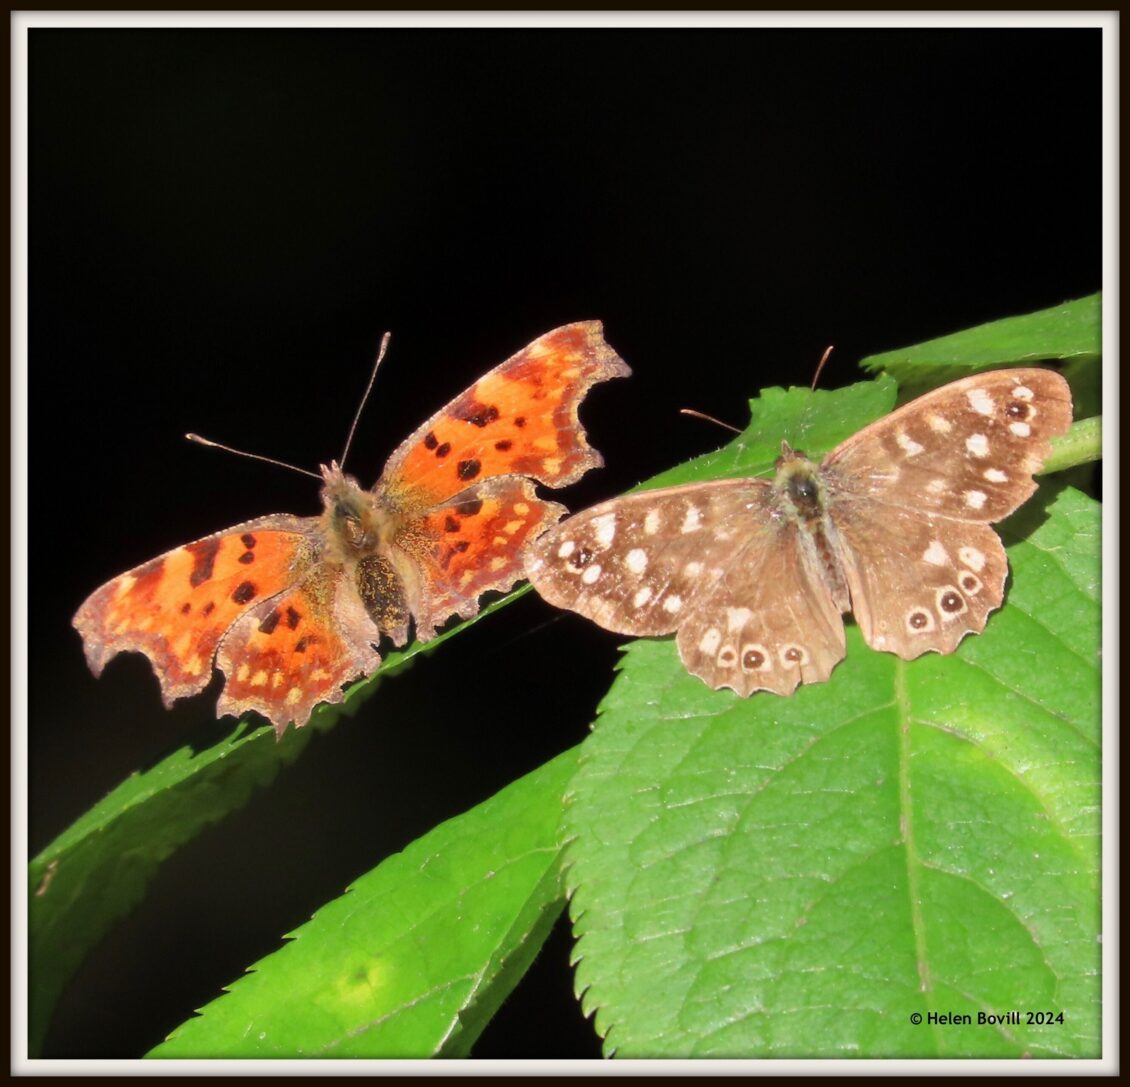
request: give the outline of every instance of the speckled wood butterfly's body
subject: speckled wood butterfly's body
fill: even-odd
[[[910,660],[928,651],[951,653],[966,634],[983,630],[988,614],[1002,603],[1008,560],[992,524],[1016,510],[1037,488],[1033,478],[1049,451],[1048,439],[1071,426],[1071,393],[1064,379],[1048,369],[1012,369],[980,374],[940,388],[859,431],[816,464],[784,443],[774,478],[724,480],[639,493],[604,503],[562,522],[537,540],[527,559],[527,576],[546,600],[589,617],[607,629],[636,636],[674,633],[686,668],[715,688],[790,694],[800,683],[824,681],[846,652],[842,614],[851,610],[868,645]]]

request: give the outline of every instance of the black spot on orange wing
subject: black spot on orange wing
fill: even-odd
[[[250,533],[244,533],[241,537],[241,541],[248,550],[253,549],[256,545],[256,539],[254,535]]]
[[[481,499],[474,498],[464,500],[453,507],[456,513],[463,517],[472,517],[479,514],[483,504]]]
[[[187,615],[191,610],[191,605],[189,602],[185,602],[180,609],[180,613],[183,615]]]
[[[435,453],[436,457],[441,459],[447,456],[451,450],[451,444],[448,442],[444,442],[436,448]]]
[[[447,515],[445,518],[444,527],[446,532],[455,532],[459,531],[460,525],[457,519],[451,515]]]
[[[526,425],[526,420],[524,416],[517,416],[514,421],[516,427],[520,429]]]
[[[471,405],[456,409],[456,416],[479,428],[484,428],[499,417],[499,409],[494,405],[483,405],[472,401]]]
[[[460,540],[453,545],[453,550],[460,553],[463,553],[467,551],[470,545],[469,541],[465,540]]]
[[[424,446],[429,450],[435,450],[438,445],[438,441],[433,432],[429,431],[424,438]]]
[[[504,439],[496,442],[494,447],[497,451],[506,452],[512,448],[512,441],[508,439]]]
[[[302,616],[292,607],[288,605],[286,618],[288,629],[295,630]]]
[[[294,651],[297,653],[304,653],[307,647],[307,638],[303,637],[294,645]]]
[[[193,567],[189,579],[191,585],[195,588],[207,581],[212,577],[215,559],[220,547],[220,542],[219,538],[214,538],[187,545],[185,549],[193,556]]]
[[[280,619],[279,611],[276,609],[270,612],[259,624],[258,630],[265,634],[271,634],[276,628]]]
[[[257,590],[254,584],[248,580],[240,583],[232,593],[231,599],[238,604],[245,604],[255,597]]]
[[[242,564],[249,564],[254,562],[254,555],[252,551],[248,550],[241,555],[238,560]]]
[[[476,459],[471,459],[460,461],[457,466],[457,474],[460,479],[464,481],[468,481],[476,477],[479,473],[481,469],[481,463]]]
[[[214,602],[208,601],[210,602],[206,603],[202,610],[202,615],[207,616],[214,610],[215,606]]]

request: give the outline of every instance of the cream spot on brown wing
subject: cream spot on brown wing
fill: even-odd
[[[794,645],[788,645],[781,648],[778,655],[782,667],[787,670],[804,665],[808,663],[808,654],[802,647]]]
[[[1020,384],[1012,390],[1012,394],[1015,398],[1026,401],[1032,400],[1034,396],[1033,391],[1029,388]]]
[[[566,540],[558,547],[557,556],[562,559],[567,558],[572,554],[576,545],[574,540]]]
[[[736,632],[741,630],[746,624],[752,616],[752,612],[749,608],[743,607],[726,607],[727,619],[727,628],[729,632]]]
[[[650,509],[644,519],[644,530],[646,535],[654,535],[659,531],[661,523],[661,516],[658,509]]]
[[[581,577],[582,582],[587,585],[592,585],[599,579],[602,569],[600,564],[596,563],[587,567]]]
[[[979,549],[969,546],[963,546],[958,549],[958,556],[960,561],[975,572],[980,572],[983,568],[986,561],[985,556]]]
[[[734,535],[734,531],[730,529],[718,528],[714,534],[714,539],[720,542],[727,542],[732,539]]]
[[[950,432],[952,428],[951,422],[942,415],[935,413],[931,413],[926,416],[928,425],[935,433],[946,434]]]
[[[712,627],[705,631],[698,645],[699,650],[706,656],[714,656],[721,642],[721,633],[718,628]]]
[[[983,434],[977,433],[967,438],[965,444],[967,450],[973,457],[982,458],[988,454],[989,448],[988,438]]]
[[[688,534],[696,531],[700,528],[702,519],[700,510],[696,506],[690,505],[686,510],[681,527],[681,534]]]
[[[1007,482],[1009,477],[1004,471],[994,468],[988,468],[983,473],[983,478],[990,482],[999,483],[1003,483]]]
[[[1010,424],[1009,429],[1015,436],[1023,438],[1029,437],[1031,433],[1031,426],[1026,422],[1018,421]]]
[[[923,555],[923,560],[928,563],[935,566],[946,566],[949,562],[949,557],[944,546],[937,540],[932,540]]]
[[[719,667],[726,668],[732,668],[737,661],[737,650],[731,645],[725,645],[719,652],[716,659]]]
[[[646,569],[648,564],[648,557],[646,552],[641,548],[635,548],[628,552],[625,558],[625,565],[631,573],[638,575],[643,573]]]
[[[694,579],[700,575],[703,569],[703,564],[698,561],[692,561],[685,565],[683,572],[686,577]]]
[[[936,478],[927,483],[925,489],[928,493],[936,495],[944,492],[946,488],[946,484],[944,480],[940,478]]]
[[[987,416],[992,416],[994,409],[994,402],[992,398],[984,388],[976,388],[967,391],[967,398],[970,406],[976,413]]]
[[[965,504],[971,509],[976,510],[980,510],[985,504],[987,497],[984,492],[977,490],[964,491],[964,496]]]
[[[683,602],[681,597],[677,594],[670,594],[663,602],[662,608],[670,614],[676,614],[682,607]]]
[[[921,444],[914,440],[901,429],[896,434],[896,442],[906,455],[910,457],[914,456],[922,452],[925,448]]]
[[[598,544],[603,548],[609,547],[616,535],[616,513],[608,513],[594,518],[592,524]]]
[[[646,605],[652,597],[652,589],[647,586],[642,586],[635,594],[633,598],[633,604],[635,608],[640,608]]]

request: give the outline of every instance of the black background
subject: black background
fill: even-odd
[[[807,384],[825,345],[837,344],[822,384],[848,384],[859,357],[1083,295],[1100,288],[1100,35],[1096,30],[648,30],[32,31],[30,37],[30,848],[33,855],[130,772],[186,741],[202,746],[215,734],[215,689],[166,713],[144,658],[119,658],[97,682],[86,670],[71,613],[103,581],[174,546],[260,514],[319,511],[314,481],[184,443],[188,430],[311,468],[338,455],[382,331],[395,334],[350,457],[350,470],[371,484],[391,450],[424,418],[535,336],[568,321],[596,317],[635,375],[592,390],[581,415],[608,464],[563,495],[578,509],[726,440],[718,430],[676,414],[686,405],[744,424],[747,399],[767,384]],[[139,1056],[379,859],[584,738],[621,640],[528,597],[470,630],[384,687],[358,716],[320,738],[241,812],[200,836],[166,865],[141,908],[97,950],[63,1000],[46,1056]],[[562,925],[476,1048],[476,1056],[598,1056],[598,1042],[572,999],[568,930]]]

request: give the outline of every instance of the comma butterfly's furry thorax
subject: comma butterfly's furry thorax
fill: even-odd
[[[1048,438],[1066,432],[1073,416],[1069,386],[1056,372],[1040,369],[1011,369],[979,374],[942,387],[862,429],[816,464],[784,443],[774,479],[732,479],[653,490],[615,499],[576,515],[543,534],[528,551],[527,577],[548,602],[580,613],[613,632],[653,636],[674,632],[684,666],[714,688],[729,688],[744,696],[763,689],[787,696],[801,683],[824,681],[846,652],[842,614],[851,610],[868,645],[910,660],[928,651],[951,653],[966,634],[980,631],[1003,598],[1008,560],[992,525],[1017,509],[1037,489],[1032,477],[1048,455]]]
[[[273,515],[247,522],[175,549],[106,583],[82,604],[73,620],[95,676],[119,651],[138,651],[150,658],[166,704],[203,690],[211,678],[213,660],[226,677],[217,714],[260,712],[281,734],[290,720],[300,728],[318,703],[341,701],[343,683],[376,669],[381,660],[375,648],[383,635],[402,646],[412,619],[418,640],[429,640],[451,615],[476,615],[483,592],[507,589],[523,576],[524,554],[534,538],[561,518],[565,507],[539,498],[530,480],[561,488],[603,462],[588,444],[578,418],[578,406],[592,384],[631,372],[604,340],[600,321],[569,324],[546,334],[494,369],[425,423],[393,453],[373,490],[365,490],[335,463],[322,468],[321,517]]]

